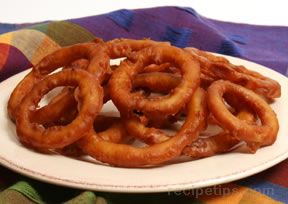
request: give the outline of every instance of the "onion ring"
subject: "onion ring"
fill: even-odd
[[[27,93],[29,93],[33,87],[37,82],[43,78],[43,76],[39,75],[34,74],[36,73],[31,72],[25,76],[17,85],[11,94],[9,98],[7,106],[8,114],[11,120],[15,122],[17,112],[17,108]]]
[[[77,109],[74,108],[77,107],[77,103],[74,97],[74,89],[69,88],[65,87],[63,91],[52,99],[49,103],[49,105],[44,106],[41,108],[31,113],[31,121],[37,123],[45,125],[46,124],[54,124],[52,123],[58,124],[56,123],[62,124],[69,123],[77,114]]]
[[[254,91],[255,92],[268,98],[276,98],[281,96],[281,87],[279,83],[274,80],[264,76],[259,73],[249,70],[243,66],[239,66],[231,64],[228,60],[223,57],[214,55],[204,51],[199,50],[195,48],[186,48],[185,50],[189,52],[193,58],[198,59],[200,63],[201,72],[208,77],[212,78],[215,80],[223,79],[224,80],[228,80],[235,83],[243,86]]]
[[[278,132],[279,126],[277,118],[275,113],[267,103],[259,96],[252,91],[241,86],[232,83],[228,81],[218,80],[211,85],[208,89],[208,100],[207,100],[209,109],[221,126],[231,132],[235,137],[248,143],[264,143],[270,144],[274,142],[276,138]],[[248,124],[238,119],[230,113],[227,109],[224,103],[222,98],[225,93],[232,94],[238,96],[239,100],[246,104],[250,108],[257,114],[262,123],[262,126]]]
[[[203,138],[199,138],[190,145],[184,148],[182,154],[190,157],[196,159],[213,156],[214,155],[227,152],[232,151],[234,147],[236,147],[241,141],[234,136],[228,131],[224,131],[212,136]],[[246,122],[250,124],[254,124],[256,123],[256,119],[253,113],[250,112],[244,109],[245,110],[241,110],[237,115],[237,118]],[[251,153],[255,152],[254,150],[248,149],[249,147],[245,149]]]
[[[42,79],[47,75],[54,71],[58,68],[69,64],[78,59],[86,58],[90,61],[89,65],[87,69],[91,71],[101,80],[106,77],[107,70],[109,67],[105,66],[104,62],[99,59],[103,59],[99,55],[103,55],[100,49],[102,47],[94,43],[83,43],[81,44],[77,44],[60,49],[48,55],[41,60],[23,80],[19,83],[10,96],[8,103],[8,113],[10,118],[14,121],[17,108],[26,94],[28,94],[36,83]],[[49,115],[51,107],[42,110],[40,108],[38,114],[43,115]],[[50,118],[46,117],[47,121],[52,121],[56,118]],[[64,109],[65,104],[68,104],[64,102],[62,107]],[[57,106],[61,104],[62,103],[57,103]],[[61,108],[58,107],[59,111]],[[43,113],[40,113],[41,110]]]
[[[106,162],[112,165],[124,167],[137,167],[149,165],[154,165],[162,163],[176,157],[180,155],[184,147],[189,144],[198,137],[198,134],[202,127],[206,114],[205,96],[204,92],[198,89],[193,96],[189,105],[188,112],[188,116],[185,122],[177,134],[169,140],[162,143],[152,145],[147,147],[139,148],[123,144],[118,144],[112,143],[105,141],[98,137],[96,133],[91,133],[86,136],[79,141],[80,145],[84,152],[98,160],[104,162]]]
[[[199,81],[200,73],[198,63],[193,61],[187,54],[180,49],[170,46],[154,46],[143,49],[136,54],[137,58],[135,63],[125,60],[119,66],[113,73],[108,83],[110,95],[113,102],[120,111],[121,112],[128,112],[135,109],[147,113],[163,114],[165,115],[176,114],[191,97],[196,89],[199,85],[200,79]],[[132,92],[132,78],[143,71],[143,68],[155,61],[160,64],[167,62],[171,62],[181,69],[182,75],[181,83],[166,97],[161,97],[158,99],[154,99],[145,98],[145,96],[134,96]]]
[[[122,118],[118,117],[110,117],[106,116],[98,115],[96,119],[94,121],[94,127],[97,132],[97,135],[104,140],[107,141],[114,143],[122,143],[127,141],[129,137],[122,120]]]
[[[157,45],[170,45],[170,43],[168,42],[159,42],[148,39],[138,40],[129,39],[123,38],[119,38],[121,39],[116,39],[106,42],[107,50],[108,54],[111,59],[114,59],[124,57],[129,57],[133,52],[141,50],[145,48]]]
[[[104,140],[107,141],[115,143],[126,143],[130,139],[126,130],[121,119],[122,118],[110,117],[106,116],[98,115],[94,122],[94,127],[97,132],[98,132],[97,135]],[[61,149],[57,149],[56,151],[61,154],[72,157],[79,157],[85,155],[85,154],[82,150],[80,145],[76,142]]]
[[[132,82],[134,88],[142,88],[147,89],[156,93],[161,93],[166,94],[168,93],[179,85],[181,81],[181,77],[173,75],[174,74],[159,72],[153,72],[151,73],[145,73],[136,75]]]
[[[157,44],[159,44],[159,42],[148,40],[137,40],[120,39],[116,40],[113,40],[106,43],[97,40],[98,44],[90,43],[78,44],[60,49],[42,59],[38,66],[37,65],[34,69],[42,74],[46,74],[52,71],[57,67],[63,66],[71,64],[71,65],[67,67],[85,69],[89,72],[92,73],[97,77],[101,84],[107,80],[112,71],[109,63],[110,55],[114,58],[118,58],[127,55],[132,51],[136,51],[145,47]],[[46,123],[50,123],[53,122],[62,116],[61,115],[66,112],[67,108],[72,109],[74,104],[76,104],[74,97],[71,92],[72,91],[63,90],[62,95],[57,97],[57,103],[50,103],[37,111],[35,114],[36,116],[34,120],[44,118],[41,116],[45,116]],[[109,95],[105,91],[104,102],[109,101]],[[38,122],[44,122],[43,120]],[[50,110],[55,110],[53,112]]]
[[[171,138],[164,133],[164,132],[159,129],[155,128],[150,128],[146,127],[147,123],[148,122],[145,123],[141,122],[138,117],[131,117],[133,118],[126,119],[125,122],[125,126],[128,132],[136,138],[145,143],[149,145],[151,145],[163,142]]]
[[[41,60],[33,69],[33,71],[37,72],[43,75],[49,74],[56,69],[63,66],[66,66],[77,60],[82,59],[89,59],[89,64],[86,70],[91,73],[101,82],[106,78],[107,74],[111,72],[109,64],[106,64],[110,61],[105,54],[104,45],[101,43],[98,44],[94,43],[80,43],[82,44],[77,44],[70,46],[64,47],[48,55]]]
[[[48,76],[39,82],[33,88],[24,98],[19,106],[16,121],[16,129],[19,139],[25,143],[27,143],[34,147],[39,148],[48,149],[61,148],[73,143],[82,137],[84,133],[91,129],[94,119],[102,107],[103,91],[98,82],[97,79],[85,71],[73,69],[68,69]],[[46,94],[50,90],[58,86],[66,86],[64,85],[74,86],[78,85],[81,98],[80,108],[78,116],[69,124],[66,126],[54,126],[46,129],[41,125],[36,123],[32,123],[30,119],[31,112],[36,110],[37,104],[40,100],[42,96]]]

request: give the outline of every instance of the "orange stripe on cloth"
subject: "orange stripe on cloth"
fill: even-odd
[[[39,59],[43,58],[43,57],[61,47],[51,39],[48,37],[43,33],[39,31],[28,29],[22,29],[24,30],[20,30],[12,32],[12,37],[10,42],[12,46],[13,46],[20,50],[33,65],[34,65],[39,62]]]
[[[276,201],[269,197],[265,195],[251,189],[231,183],[228,184],[218,185],[217,186],[209,187],[201,189],[197,189],[192,192],[194,192],[193,197],[194,197],[202,202],[206,204],[248,204],[252,203],[271,204],[280,204],[281,202]]]
[[[60,46],[53,41],[48,37],[44,38],[39,46],[35,50],[34,54],[31,58],[31,64],[36,65],[42,58],[56,50],[60,48]]]
[[[0,35],[0,43],[7,44],[11,44],[11,40],[12,38],[13,32],[10,32]]]
[[[201,200],[203,203],[208,204],[238,204],[247,190],[247,188],[239,186],[235,184],[229,183],[231,184],[227,184],[219,185],[211,187],[203,188],[203,193],[201,194],[198,193],[198,197],[197,199]]]

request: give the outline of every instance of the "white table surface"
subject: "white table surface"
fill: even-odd
[[[288,0],[282,0],[267,1],[259,0],[244,0],[240,1],[224,0],[158,0],[156,1],[148,0],[98,0],[30,0],[0,0],[0,23],[15,23],[34,22],[46,20],[60,20],[70,18],[76,18],[86,16],[95,15],[123,8],[129,9],[171,5],[184,6],[188,6],[194,8],[199,13],[207,17],[225,21],[245,23],[267,25],[284,25],[288,26]]]

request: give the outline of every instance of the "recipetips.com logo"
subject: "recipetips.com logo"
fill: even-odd
[[[227,195],[235,193],[240,190],[238,187],[234,186],[235,187],[229,186],[221,185],[218,185],[210,187],[195,189],[178,191],[174,191],[168,192],[168,196],[190,196],[197,199],[198,198],[200,198],[204,196],[227,196]],[[253,190],[266,195],[271,196],[274,194],[274,189],[272,188],[254,188],[251,190]]]

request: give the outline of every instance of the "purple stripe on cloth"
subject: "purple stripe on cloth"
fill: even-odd
[[[9,54],[7,58],[6,62],[2,69],[0,71],[0,81],[1,81],[7,78],[24,70],[30,67],[32,67],[31,63],[28,60],[23,54],[23,53],[16,48],[12,46],[9,49]]]
[[[206,18],[197,13],[194,9],[190,8],[170,7],[157,7],[157,8],[130,10],[124,9],[105,14],[78,19],[68,20],[85,28],[97,36],[105,40],[109,40],[122,37],[139,39],[140,38],[149,38],[162,41],[169,40],[173,44],[180,47],[191,46],[201,49],[234,56],[239,57],[259,63],[269,67],[285,75],[288,67],[288,28],[276,26],[261,26],[223,22]]]
[[[100,15],[98,16],[86,17],[78,19],[73,19],[68,21],[79,25],[86,29],[95,35],[95,36],[100,37],[106,41],[106,40],[110,40],[116,37],[116,36],[120,37],[121,36],[125,37],[129,37],[126,33],[128,32],[115,24],[112,20],[108,18],[104,15]]]
[[[214,20],[207,20],[213,24],[213,27],[226,36],[238,36],[238,40],[240,38],[245,39],[245,43],[237,41],[237,45],[243,52],[241,55],[242,58],[250,60],[267,66],[285,75],[286,70],[288,67],[288,27],[274,26],[258,26],[246,24],[240,24],[227,22],[223,22]]]

